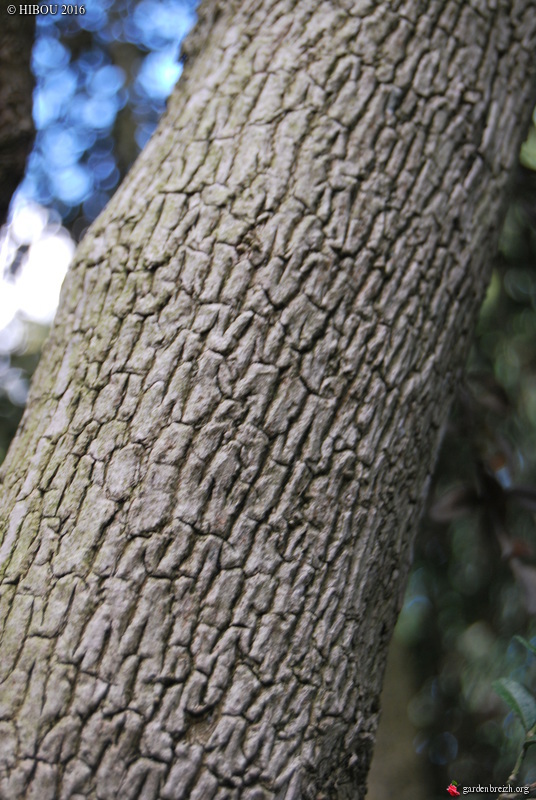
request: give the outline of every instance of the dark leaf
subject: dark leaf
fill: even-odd
[[[536,655],[536,646],[534,646],[531,642],[527,641],[524,637],[517,635],[512,638],[522,645],[530,652]]]
[[[524,600],[526,609],[529,614],[536,614],[536,567],[530,565],[524,564],[516,558],[510,558],[510,566],[517,582],[523,588],[524,594]]]
[[[517,485],[519,486],[514,486],[506,490],[508,497],[514,501],[521,507],[531,511],[536,511],[536,488],[529,486],[525,486]]]
[[[468,374],[467,379],[474,401],[484,408],[499,416],[505,416],[509,413],[511,408],[509,399],[507,394],[503,387],[499,384],[491,373],[486,372]]]
[[[536,724],[536,701],[530,692],[523,686],[517,682],[507,678],[503,678],[493,682],[493,687],[497,694],[506,702],[509,707],[518,717],[522,723],[525,730],[528,731]]]
[[[447,491],[433,503],[430,509],[429,514],[432,519],[437,522],[448,522],[454,519],[460,518],[476,510],[479,506],[480,500],[475,487],[469,484],[461,484]]]

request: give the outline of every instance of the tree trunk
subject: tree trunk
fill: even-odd
[[[245,0],[202,7],[203,22],[186,49],[188,63],[164,120],[120,190],[86,236],[64,286],[58,317],[35,378],[23,423],[7,458],[1,504],[0,797],[5,798],[97,798],[353,800],[364,796],[387,646],[410,559],[411,541],[450,401],[489,274],[490,242],[496,241],[506,186],[531,108],[536,37],[533,0],[370,2],[364,0]]]
[[[4,7],[2,11],[0,27],[0,225],[5,222],[10,201],[13,193],[22,179],[27,157],[29,153],[34,133],[32,115],[32,93],[34,82],[30,67],[31,53],[34,38],[35,16],[19,14],[17,4],[17,14],[9,15]]]

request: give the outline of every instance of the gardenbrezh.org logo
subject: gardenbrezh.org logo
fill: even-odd
[[[506,785],[494,785],[490,784],[484,785],[479,784],[479,785],[464,787],[460,790],[462,794],[481,793],[490,793],[496,796],[502,794],[530,794],[531,786],[524,786],[514,787],[510,784]],[[446,790],[452,798],[460,796],[460,792],[457,781],[452,781],[449,785]]]

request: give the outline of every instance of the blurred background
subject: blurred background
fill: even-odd
[[[463,785],[507,781],[523,736],[521,727],[491,686],[496,677],[511,677],[536,691],[536,658],[512,638],[519,633],[536,643],[536,360],[536,130],[533,126],[523,147],[489,291],[481,313],[477,335],[442,448],[429,507],[415,547],[415,560],[388,665],[379,740],[369,787],[369,800],[383,800],[396,792],[398,800],[447,797],[445,788],[453,778]],[[107,202],[154,129],[180,71],[179,43],[195,21],[195,0],[89,0],[84,15],[37,17],[32,62],[35,83],[33,109],[36,137],[23,180],[13,199],[8,222],[0,232],[0,462],[4,457],[24,408],[28,385],[56,309],[60,287],[77,242]],[[522,781],[536,781],[536,757],[529,756]]]
[[[100,212],[153,132],[167,99],[180,74],[179,43],[194,23],[196,0],[90,0],[82,4],[86,13],[73,15],[37,15],[32,61],[34,79],[33,110],[35,141],[27,163],[25,176],[12,201],[9,222],[0,235],[0,462],[19,422],[30,379],[57,305],[61,284],[77,243]]]

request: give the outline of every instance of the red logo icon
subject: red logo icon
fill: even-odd
[[[459,796],[460,792],[458,791],[457,786],[458,785],[456,781],[452,781],[448,787],[447,786],[447,791],[452,797]]]

